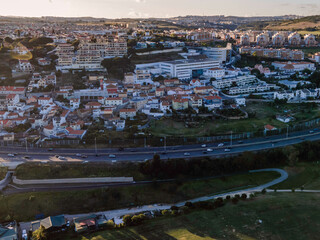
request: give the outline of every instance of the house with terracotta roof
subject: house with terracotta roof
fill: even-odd
[[[278,129],[277,128],[271,125],[268,124],[264,126],[264,131],[265,133],[270,131],[274,131]]]
[[[222,98],[219,96],[205,96],[203,99],[203,100],[205,107],[210,108],[208,109],[220,108],[222,105]]]
[[[177,111],[182,110],[188,109],[189,105],[189,99],[183,98],[176,98],[178,99],[173,99],[172,102],[172,108]]]
[[[125,119],[129,118],[133,118],[135,117],[137,113],[136,109],[130,108],[132,109],[121,109],[119,113],[120,118]]]
[[[101,107],[101,103],[97,102],[90,102],[85,105],[85,109],[99,109]]]
[[[85,136],[86,132],[86,130],[74,130],[73,128],[69,127],[66,128],[66,129],[68,136],[68,138],[74,138],[81,139]]]

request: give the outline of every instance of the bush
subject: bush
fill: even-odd
[[[171,209],[173,211],[178,211],[180,209],[176,206],[172,206]]]
[[[247,194],[242,194],[241,197],[241,199],[246,200],[247,198]]]
[[[239,201],[239,199],[237,198],[232,198],[232,202],[233,204],[237,204]]]
[[[228,194],[226,197],[226,200],[230,200],[231,198],[230,194],[229,196]]]
[[[238,199],[240,199],[240,195],[238,194],[237,193],[234,197]]]
[[[123,220],[124,224],[127,225],[131,225],[132,221],[131,219],[133,218],[129,215],[125,215],[122,220]]]
[[[295,189],[293,187],[292,190],[293,194],[295,191]]]
[[[267,193],[266,192],[266,189],[265,188],[260,192],[263,194]]]
[[[251,198],[249,199],[253,199],[255,196],[254,192],[253,194],[252,192],[249,197]]]
[[[189,208],[194,208],[194,204],[191,202],[187,202],[186,201],[185,206]]]
[[[168,210],[162,210],[161,213],[163,216],[167,216],[170,215],[170,211]]]

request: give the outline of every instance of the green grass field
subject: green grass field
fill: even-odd
[[[74,163],[50,163],[46,164],[40,163],[24,163],[26,164],[19,165],[16,169],[15,174],[19,179],[23,179],[27,180],[32,179],[43,179],[72,178],[99,177],[134,177],[135,181],[145,180],[148,178],[140,173],[137,164],[131,163],[119,163],[115,164],[101,163],[92,163],[88,164]]]
[[[313,190],[320,190],[320,164],[316,163],[298,163],[296,166],[292,167],[286,167],[285,169],[288,173],[289,174],[289,178],[285,181],[273,187],[273,188],[282,189],[286,189],[299,188],[304,187],[304,189]]]
[[[215,179],[192,181],[183,182],[161,183],[145,185],[120,187],[81,191],[47,192],[17,194],[4,196],[0,194],[0,219],[14,219],[18,221],[23,221],[35,219],[35,215],[42,213],[46,216],[52,215],[93,212],[107,210],[116,209],[133,206],[138,206],[157,203],[173,203],[198,197],[231,190],[252,186],[256,186],[270,181],[278,177],[278,173],[265,173],[243,174]]]
[[[308,240],[319,239],[320,229],[320,194],[283,193],[271,193],[273,194],[261,195],[253,200],[241,201],[236,205],[229,203],[222,207],[214,210],[200,211],[195,211],[189,214],[176,217],[164,217],[146,222],[140,226],[119,229],[109,230],[85,236],[70,237],[65,239],[100,240],[132,240],[136,239],[151,240],[205,240],[224,239],[231,240],[235,239],[248,240],[258,239],[297,240]],[[262,220],[261,224],[257,221]]]
[[[1,182],[2,178],[3,180],[6,175],[8,169],[6,168],[8,167],[0,167],[0,180]]]
[[[268,103],[251,103],[243,109],[250,113],[254,113],[256,114],[254,118],[239,120],[203,120],[199,126],[192,128],[186,127],[184,121],[177,121],[170,119],[164,119],[155,121],[151,123],[150,131],[153,135],[162,137],[163,136],[183,136],[188,137],[207,136],[227,134],[232,131],[235,133],[263,131],[265,125],[268,124],[272,125],[278,128],[283,128],[287,125],[275,119],[276,114],[281,114],[285,115],[289,114],[296,118],[291,124],[299,123],[320,117],[320,112],[318,107],[311,107],[301,104],[288,104],[277,106],[272,106]]]

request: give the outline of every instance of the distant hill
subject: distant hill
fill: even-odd
[[[320,30],[320,15],[313,15],[315,16],[310,16],[294,19],[289,20],[273,21],[259,21],[246,24],[240,26],[239,28],[242,29],[246,29],[267,30],[280,30],[299,31],[303,30],[310,31],[316,31]]]

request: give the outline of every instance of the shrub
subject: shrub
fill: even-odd
[[[266,189],[265,188],[260,192],[263,194],[267,193],[266,192]]]
[[[240,195],[238,194],[237,193],[234,197],[238,199],[240,199]]]
[[[176,206],[172,206],[171,209],[173,211],[178,211],[180,209]]]
[[[189,208],[193,208],[194,206],[195,205],[191,202],[187,202],[186,201],[185,206]]]
[[[237,204],[239,201],[239,199],[237,198],[232,198],[232,202],[233,204]]]
[[[123,220],[124,224],[126,225],[130,225],[132,223],[132,219],[131,221],[132,217],[129,215],[125,215],[122,220]]]
[[[226,200],[230,200],[231,198],[230,194],[229,196],[228,194],[226,197]]]
[[[293,194],[295,191],[295,189],[293,187],[292,190]]]
[[[170,215],[170,211],[168,210],[162,210],[161,213],[163,216],[167,216]]]
[[[247,194],[242,194],[241,197],[241,199],[246,200],[247,198]]]

